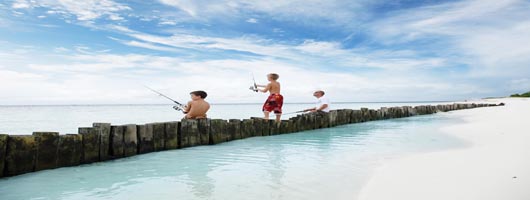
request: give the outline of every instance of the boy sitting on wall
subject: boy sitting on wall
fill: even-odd
[[[204,100],[207,96],[207,93],[203,91],[194,91],[190,93],[190,95],[192,100],[188,102],[183,112],[185,115],[186,113],[185,118],[188,119],[200,119],[207,118],[207,114],[206,114],[210,107],[210,104]]]

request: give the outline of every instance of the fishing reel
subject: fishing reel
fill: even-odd
[[[255,86],[250,86],[249,89],[255,92],[258,92],[258,90],[256,86],[254,85]]]
[[[177,111],[184,111],[184,108],[180,107],[182,106],[176,105],[172,107],[174,108],[172,109],[175,109]]]

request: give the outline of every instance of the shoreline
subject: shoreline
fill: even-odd
[[[524,132],[528,130],[526,123],[530,112],[530,99],[512,98],[504,98],[500,99],[488,99],[481,102],[507,103],[505,106],[466,110],[452,113],[464,119],[464,123],[444,127],[441,131],[470,143],[468,147],[425,153],[421,153],[383,160],[381,165],[376,169],[359,193],[358,199],[363,200],[403,199],[411,200],[440,199],[471,200],[475,199],[488,200],[508,199],[513,200],[525,200],[530,198],[530,192],[527,188],[530,182],[530,134]]]

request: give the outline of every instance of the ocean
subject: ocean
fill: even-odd
[[[404,118],[345,125],[331,128],[281,135],[262,137],[256,137],[233,141],[211,146],[203,146],[145,154],[106,162],[43,171],[0,179],[0,199],[18,200],[35,199],[60,199],[65,200],[94,199],[133,200],[150,199],[165,200],[176,199],[197,200],[201,199],[224,200],[284,199],[289,200],[354,199],[368,179],[375,168],[384,160],[415,153],[436,151],[445,149],[465,147],[466,143],[441,132],[441,128],[451,124],[462,123],[462,120],[454,116],[450,112]],[[118,123],[141,123],[159,121],[170,121],[183,117],[166,105],[125,105],[121,106],[37,106],[1,107],[2,132],[22,134],[29,133],[39,127],[66,132],[74,132],[77,126],[88,126],[94,121],[100,121]],[[211,118],[247,118],[251,116],[260,116],[259,105],[212,105]],[[382,106],[415,105],[410,103],[348,103],[335,105],[355,109],[361,107],[377,108]],[[287,112],[307,107],[309,105],[286,105]],[[5,117],[8,113],[12,118]]]

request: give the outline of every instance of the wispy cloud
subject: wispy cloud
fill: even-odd
[[[218,1],[212,0],[203,0],[199,1],[189,0],[158,0],[162,3],[177,8],[197,20],[219,19],[219,16],[230,19],[244,17],[246,13],[251,13],[262,14],[269,18],[284,21],[295,21],[305,23],[315,23],[320,20],[329,25],[349,25],[355,22],[356,19],[366,16],[364,5],[369,5],[371,1],[360,0],[354,1],[347,1],[333,0],[329,1],[307,0],[288,0],[271,3],[271,2],[255,0],[222,0]]]
[[[470,0],[396,12],[387,18],[378,21],[371,26],[372,32],[377,39],[389,45],[399,45],[422,41],[434,40],[445,43],[437,52],[456,55],[463,57],[460,61],[466,64],[473,70],[471,75],[480,76],[507,76],[530,75],[530,69],[526,63],[530,63],[530,58],[522,55],[530,55],[530,46],[524,44],[530,43],[530,2],[522,0],[499,1],[491,0]]]
[[[97,19],[103,17],[107,17],[107,19],[117,21],[125,19],[118,12],[124,11],[131,10],[131,8],[123,4],[117,3],[111,0],[85,0],[81,1],[71,0],[62,0],[58,1],[54,0],[41,0],[37,1],[29,0],[15,0],[12,5],[12,8],[17,9],[22,9],[45,8],[49,9],[46,14],[58,14],[62,16],[67,18],[71,15],[76,16],[76,19],[80,21],[89,21]]]
[[[431,3],[384,10],[388,6],[382,1],[311,1],[291,0],[272,3],[263,1],[160,0],[156,2],[127,1],[15,0],[2,4],[0,16],[0,35],[7,41],[0,46],[0,76],[4,84],[0,84],[0,104],[29,103],[33,100],[43,103],[133,103],[158,102],[157,98],[136,85],[147,83],[175,97],[186,97],[189,90],[202,89],[210,92],[210,100],[214,102],[261,102],[265,96],[249,92],[250,72],[254,73],[259,82],[265,82],[264,73],[279,72],[287,102],[312,101],[311,92],[316,89],[324,89],[336,101],[440,100],[502,95],[526,88],[530,73],[529,62],[530,24],[529,2],[522,0],[495,1],[491,0],[468,0]],[[42,30],[41,25],[48,25],[53,28]]]

